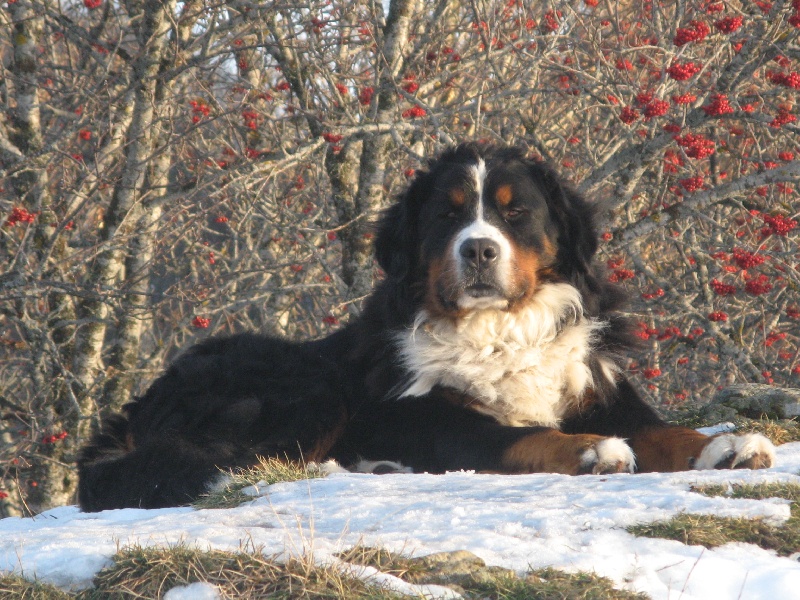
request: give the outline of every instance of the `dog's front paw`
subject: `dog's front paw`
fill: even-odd
[[[579,474],[601,474],[625,472],[633,473],[635,466],[635,456],[632,450],[623,439],[612,437],[603,439],[583,452],[579,470]]]
[[[694,464],[694,469],[730,469],[747,468],[752,469],[769,468],[775,464],[775,446],[765,437],[757,432],[743,435],[727,434],[721,434],[714,437],[704,448]]]

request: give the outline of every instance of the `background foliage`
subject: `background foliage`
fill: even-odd
[[[631,377],[652,402],[666,407],[702,403],[720,386],[743,380],[793,385],[800,370],[798,354],[798,145],[797,108],[800,0],[559,1],[285,0],[4,0],[0,16],[0,517],[72,501],[75,452],[102,412],[119,407],[147,385],[170,356],[205,335],[252,329],[298,337],[323,335],[357,312],[376,275],[370,254],[371,222],[425,159],[447,144],[469,138],[521,145],[557,166],[588,197],[599,202],[606,220],[600,257],[613,280],[631,289],[633,314],[646,347],[630,362]]]

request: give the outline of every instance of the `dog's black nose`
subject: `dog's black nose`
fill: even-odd
[[[500,251],[500,246],[493,240],[486,238],[473,238],[463,242],[459,249],[460,256],[464,259],[467,265],[480,269],[489,266],[499,257]]]

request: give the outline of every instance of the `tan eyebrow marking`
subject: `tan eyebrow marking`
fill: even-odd
[[[459,188],[453,188],[449,190],[448,195],[451,202],[454,206],[460,207],[464,205],[466,199],[465,194],[463,190]]]
[[[496,201],[502,206],[507,206],[511,202],[512,198],[512,192],[511,185],[508,184],[500,186],[496,191],[495,194]]]

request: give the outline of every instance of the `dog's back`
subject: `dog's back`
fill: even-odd
[[[106,418],[100,431],[82,451],[78,461],[80,506],[85,510],[138,506],[149,508],[185,504],[203,494],[223,470],[254,465],[260,455],[292,459],[317,460],[326,454],[333,440],[326,442],[326,433],[339,428],[346,418],[345,393],[338,368],[312,344],[297,344],[249,333],[226,338],[213,338],[199,344],[176,360],[142,397],[124,407],[123,412]]]

